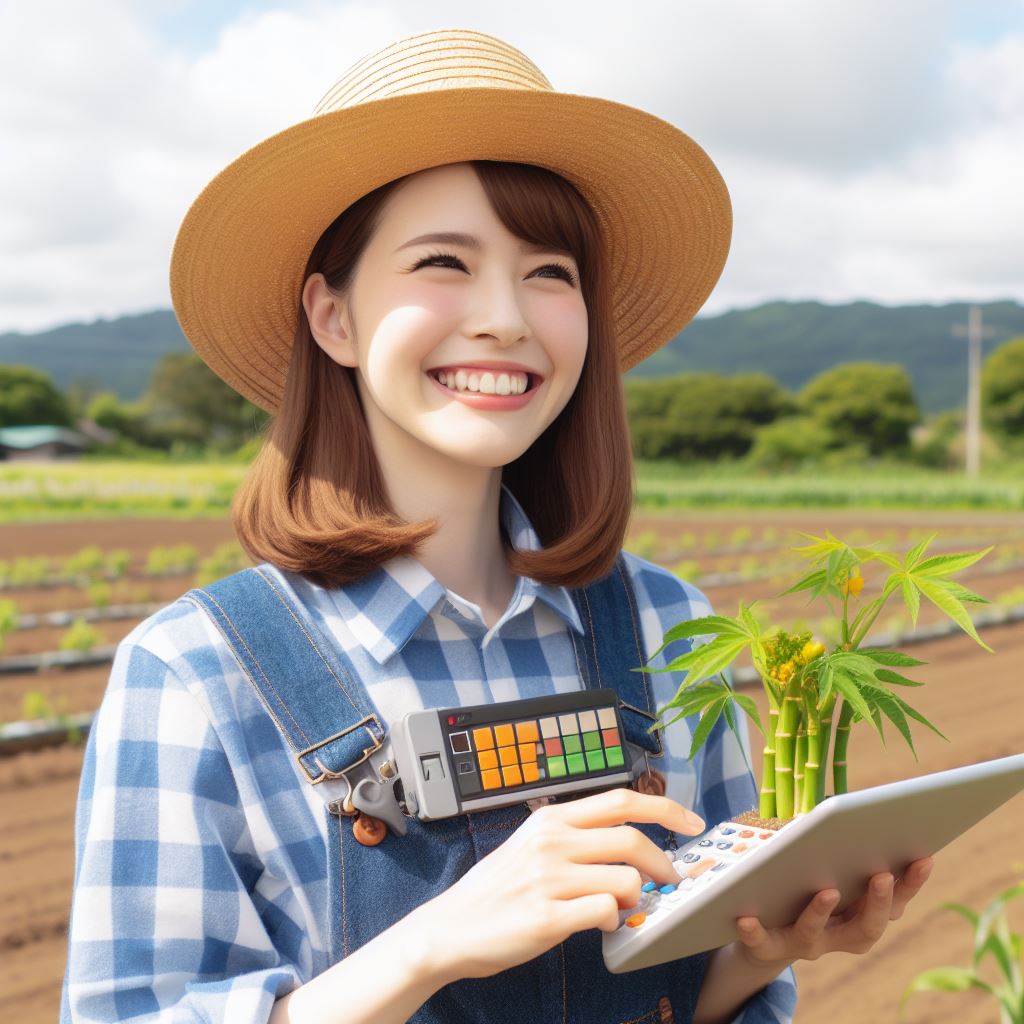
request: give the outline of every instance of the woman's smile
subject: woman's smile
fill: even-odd
[[[524,407],[539,389],[542,378],[536,374],[459,365],[458,369],[429,370],[426,374],[435,388],[444,393],[447,398],[456,400],[475,408],[485,410],[515,410]]]

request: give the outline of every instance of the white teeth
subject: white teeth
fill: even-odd
[[[481,373],[460,369],[456,371],[437,370],[436,379],[452,390],[475,392],[502,395],[516,395],[524,393],[528,387],[529,381],[526,373],[485,372]]]

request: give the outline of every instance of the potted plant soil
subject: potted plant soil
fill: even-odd
[[[909,718],[948,739],[893,689],[923,685],[902,675],[900,670],[926,663],[898,651],[864,647],[869,632],[890,596],[899,590],[916,625],[922,594],[989,652],[993,650],[979,638],[962,602],[990,603],[949,577],[980,561],[990,550],[924,557],[935,534],[914,546],[903,558],[870,546],[850,546],[826,531],[825,539],[802,533],[815,543],[794,550],[812,562],[812,571],[779,596],[809,590],[815,598],[841,602],[840,643],[831,651],[808,633],[790,633],[781,628],[764,631],[742,600],[737,618],[715,615],[684,621],[669,629],[655,655],[675,641],[687,638],[712,637],[661,668],[643,667],[636,671],[688,673],[672,701],[656,712],[658,720],[675,709],[673,718],[656,722],[650,731],[699,713],[689,756],[692,760],[721,715],[739,740],[734,704],[742,708],[764,737],[760,805],[731,820],[774,831],[833,795],[847,792],[847,751],[851,729],[859,721],[869,722],[883,740],[882,717],[888,718],[913,750]],[[735,692],[723,672],[747,647],[766,691],[770,720],[764,725],[750,696]],[[864,583],[860,567],[875,562],[891,569],[877,598],[865,604],[850,622],[851,605],[858,602]]]

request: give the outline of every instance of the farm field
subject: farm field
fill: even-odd
[[[636,513],[628,545],[639,554],[679,571],[703,590],[718,614],[736,615],[739,601],[757,601],[762,620],[791,627],[796,620],[828,614],[820,600],[808,608],[806,593],[776,597],[806,572],[807,563],[789,549],[810,542],[795,531],[865,543],[875,542],[900,555],[926,535],[938,533],[928,554],[995,547],[985,558],[954,578],[992,601],[1008,593],[1024,604],[1024,514],[1007,512],[810,511],[806,510]],[[66,929],[73,870],[72,829],[82,749],[69,745],[0,758],[0,863],[0,1013],[26,1023],[55,1020],[66,949]],[[895,1021],[900,991],[918,971],[946,964],[969,965],[970,933],[965,921],[937,907],[941,901],[958,901],[978,910],[1003,889],[1024,877],[1024,853],[1020,841],[1021,796],[940,853],[931,880],[904,916],[867,957],[840,954],[797,967],[800,995],[797,1024],[852,1024],[867,1019]],[[1024,659],[1024,621],[984,627],[980,636],[996,652],[990,655],[964,633],[915,645],[907,652],[927,663],[907,674],[927,684],[912,695],[910,702],[951,739],[949,744],[920,725],[913,730],[919,761],[890,728],[885,751],[872,729],[854,730],[850,751],[850,786],[860,788],[1024,750],[1024,698],[1019,667]],[[156,578],[142,574],[149,550],[158,545],[191,543],[203,557],[234,537],[227,519],[151,519],[4,525],[0,530],[0,562],[43,555],[62,560],[92,543],[105,550],[126,549],[132,554],[125,577],[111,584],[110,603],[169,603],[195,584],[194,573]],[[50,706],[70,712],[95,710],[107,681],[109,664],[90,667],[0,674],[0,722],[21,719],[27,696],[42,695]],[[945,1020],[981,1024],[997,1016],[991,997],[975,992],[961,995],[919,994],[908,1003],[908,1024]],[[21,585],[0,590],[23,614],[88,608],[90,599],[81,587]],[[61,627],[38,626],[9,633],[2,657],[57,650]],[[103,644],[114,644],[138,623],[138,617],[96,622]],[[712,574],[738,573],[746,562],[748,570],[771,567],[769,576],[714,583]],[[883,572],[868,563],[861,605],[879,591]],[[945,620],[932,605],[922,601],[919,624]],[[1013,930],[1024,931],[1021,906],[1010,904],[1009,915]],[[878,622],[904,607],[894,595]],[[748,690],[766,717],[765,695],[759,690]],[[752,728],[751,743],[758,754],[761,736]]]

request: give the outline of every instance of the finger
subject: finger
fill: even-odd
[[[582,828],[573,833],[572,839],[573,847],[571,858],[575,863],[624,863],[634,866],[644,877],[644,881],[653,880],[659,885],[679,883],[681,876],[675,865],[668,858],[664,850],[660,848],[642,832],[630,825],[618,825],[604,828]]]
[[[920,890],[930,875],[934,864],[933,857],[926,857],[913,862],[907,869],[897,883],[893,895],[893,901],[891,911],[891,919],[895,920],[901,917],[906,906],[909,902]]]
[[[886,872],[874,876],[870,879],[862,908],[859,914],[844,926],[842,938],[844,943],[852,941],[852,945],[848,947],[844,945],[839,947],[854,952],[865,952],[880,938],[889,922],[893,897],[894,878],[892,874]]]
[[[550,805],[565,823],[582,828],[591,828],[618,825],[628,821],[659,823],[674,831],[690,835],[699,835],[706,827],[702,819],[669,797],[641,793],[625,787],[616,787],[604,792],[558,804]]]
[[[801,949],[809,949],[819,941],[822,932],[829,920],[832,911],[839,902],[840,894],[837,889],[826,889],[820,891],[812,898],[791,927],[791,939]]]

